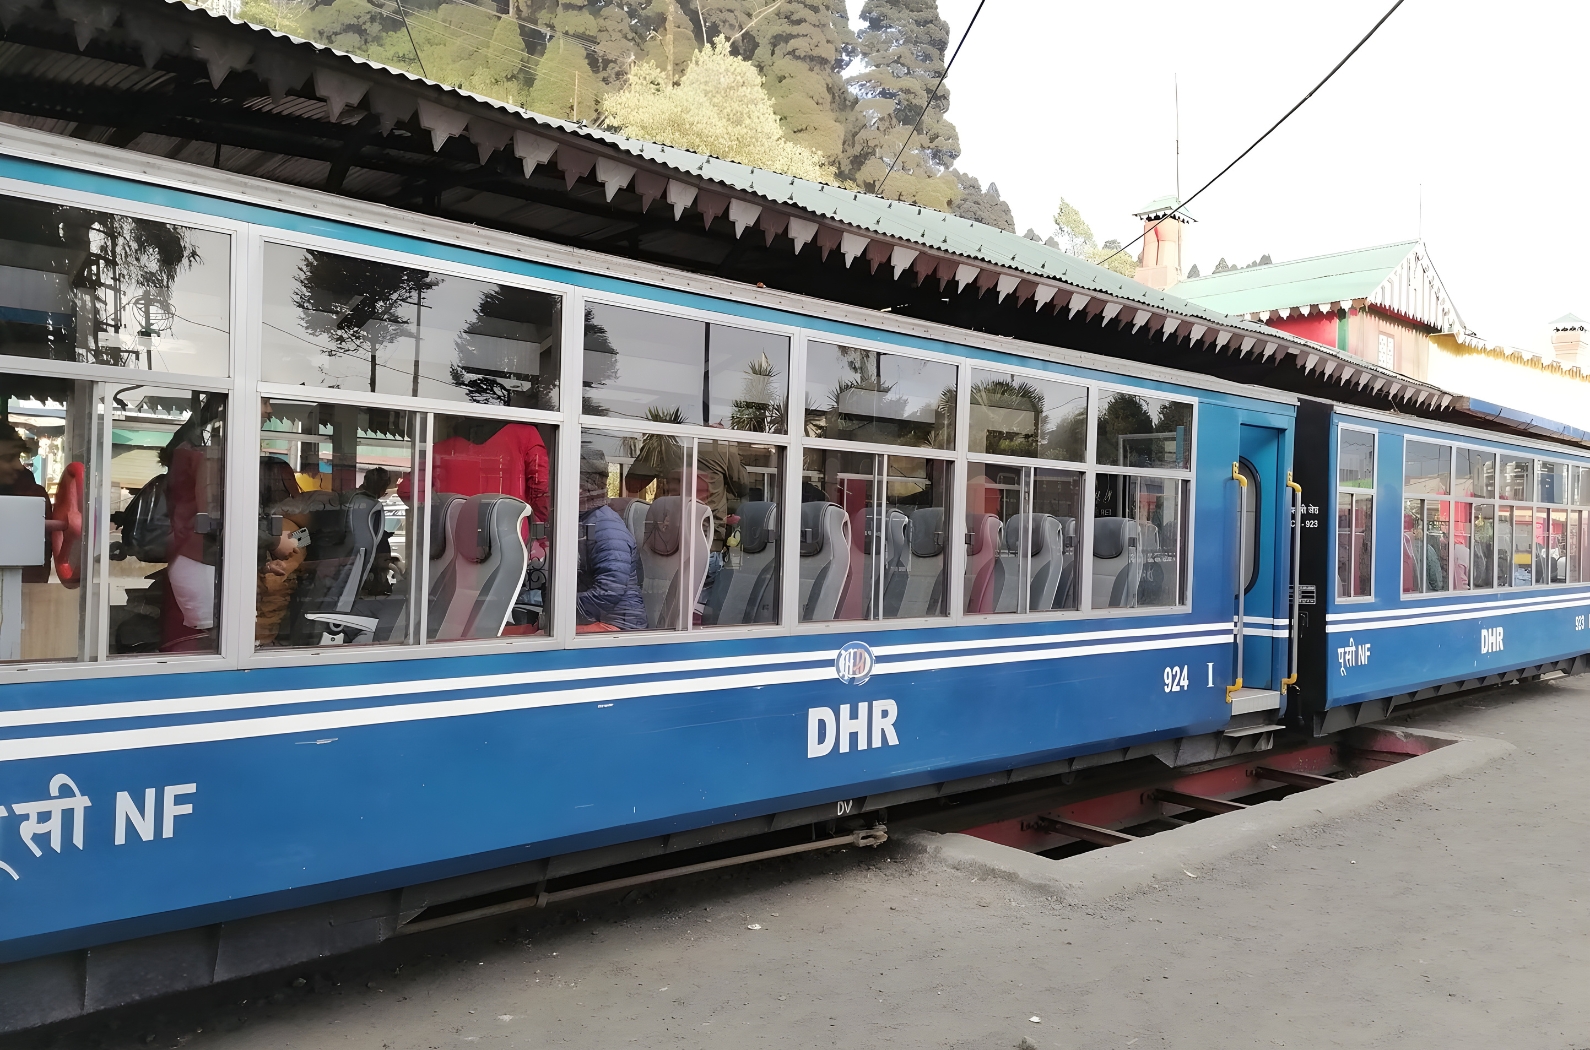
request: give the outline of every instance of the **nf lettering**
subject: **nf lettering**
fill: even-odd
[[[838,744],[839,753],[848,753],[853,747],[858,750],[898,745],[899,741],[894,727],[897,711],[896,701],[885,699],[876,701],[840,705],[837,715],[834,709],[824,707],[810,708],[808,714],[808,758],[827,756]]]

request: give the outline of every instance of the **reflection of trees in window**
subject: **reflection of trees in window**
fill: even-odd
[[[1118,392],[1111,395],[1101,411],[1099,427],[1101,447],[1108,443],[1109,454],[1113,455],[1117,439],[1121,437],[1150,433],[1155,429],[1154,420],[1142,398],[1125,392]],[[1101,448],[1101,457],[1107,453]]]
[[[325,252],[308,251],[297,272],[293,301],[300,311],[304,331],[325,338],[331,345],[326,352],[354,357],[369,357],[369,391],[378,389],[378,369],[410,377],[409,392],[417,396],[420,366],[418,320],[424,292],[435,288],[440,281],[429,273]],[[381,352],[404,334],[413,338],[415,344],[412,368],[400,368],[380,361]],[[339,386],[337,373],[323,364],[321,370],[331,386]]]
[[[598,400],[591,397],[586,391],[600,387],[618,378],[617,349],[612,343],[606,328],[597,322],[594,311],[587,307],[584,318],[584,348],[582,382],[582,413],[589,415],[610,415],[610,410]]]
[[[774,382],[779,372],[766,354],[762,353],[746,365],[741,394],[731,405],[730,426],[736,430],[764,433],[783,433],[785,424],[784,405]]]
[[[6,264],[44,275],[43,282],[29,282],[23,299],[6,304],[18,309],[0,325],[0,338],[9,353],[63,360],[85,359],[99,364],[153,366],[151,361],[140,361],[140,348],[125,341],[132,336],[147,338],[171,331],[175,317],[171,288],[179,275],[200,261],[201,253],[186,229],[162,222],[62,206],[6,199],[0,212]]]
[[[888,398],[895,385],[882,379],[879,370],[882,355],[876,352],[838,345],[839,360],[845,370],[827,395],[828,407],[819,409],[812,405],[808,396],[806,408],[808,436],[847,436],[865,440],[876,436],[873,432],[878,425],[904,419],[908,402],[904,398]]]
[[[1021,428],[1012,430],[987,429],[983,451],[987,454],[1034,457],[1039,455],[1040,438],[1046,427],[1047,421],[1044,411],[1044,394],[1033,383],[1015,382],[1008,379],[993,379],[973,383],[970,392],[970,403],[976,407],[1018,413],[1011,422]]]
[[[557,381],[558,299],[545,293],[494,284],[483,293],[470,320],[454,340],[457,360],[448,364],[449,382],[463,390],[472,403],[546,409],[555,408],[553,393]],[[529,360],[530,353],[538,356],[536,361]],[[534,372],[523,370],[534,364]]]

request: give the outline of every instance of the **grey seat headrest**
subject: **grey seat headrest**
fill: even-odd
[[[944,511],[941,507],[917,509],[911,516],[909,529],[911,549],[915,557],[928,558],[935,557],[941,554],[944,548]]]
[[[523,504],[520,500],[501,494],[469,496],[459,514],[455,538],[459,558],[475,563],[485,562],[492,554],[495,515],[500,505]]]
[[[449,508],[454,504],[463,500],[463,496],[453,493],[437,493],[431,499],[430,510],[429,558],[433,561],[444,557],[447,551],[447,543],[446,526]]]
[[[653,553],[665,557],[675,555],[680,549],[681,525],[680,519],[681,505],[681,496],[659,497],[651,505],[646,514],[644,545]]]
[[[1101,559],[1111,559],[1119,557],[1130,547],[1135,547],[1138,531],[1134,522],[1124,517],[1098,518],[1095,523],[1093,557]]]
[[[820,501],[802,503],[801,514],[800,557],[812,557],[821,553],[824,548],[823,522],[827,509],[836,505],[828,502]]]
[[[759,553],[764,550],[776,532],[776,503],[764,501],[750,501],[741,503],[737,511],[741,519],[739,526],[740,548],[744,553]]]

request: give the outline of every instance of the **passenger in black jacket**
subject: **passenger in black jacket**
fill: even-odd
[[[609,466],[604,453],[588,447],[582,450],[581,466],[578,563],[576,605],[577,629],[583,633],[606,630],[645,630],[647,625],[640,585],[640,562],[634,539],[621,517],[607,505]]]

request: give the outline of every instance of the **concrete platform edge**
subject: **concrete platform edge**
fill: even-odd
[[[1366,775],[1261,804],[1244,811],[1206,819],[1171,832],[1057,861],[965,834],[906,833],[906,845],[955,868],[990,877],[1007,879],[1070,903],[1094,903],[1142,889],[1163,881],[1202,876],[1202,867],[1242,849],[1275,838],[1297,828],[1322,823],[1502,759],[1516,749],[1506,741],[1421,731],[1419,735],[1452,739],[1451,744]]]

